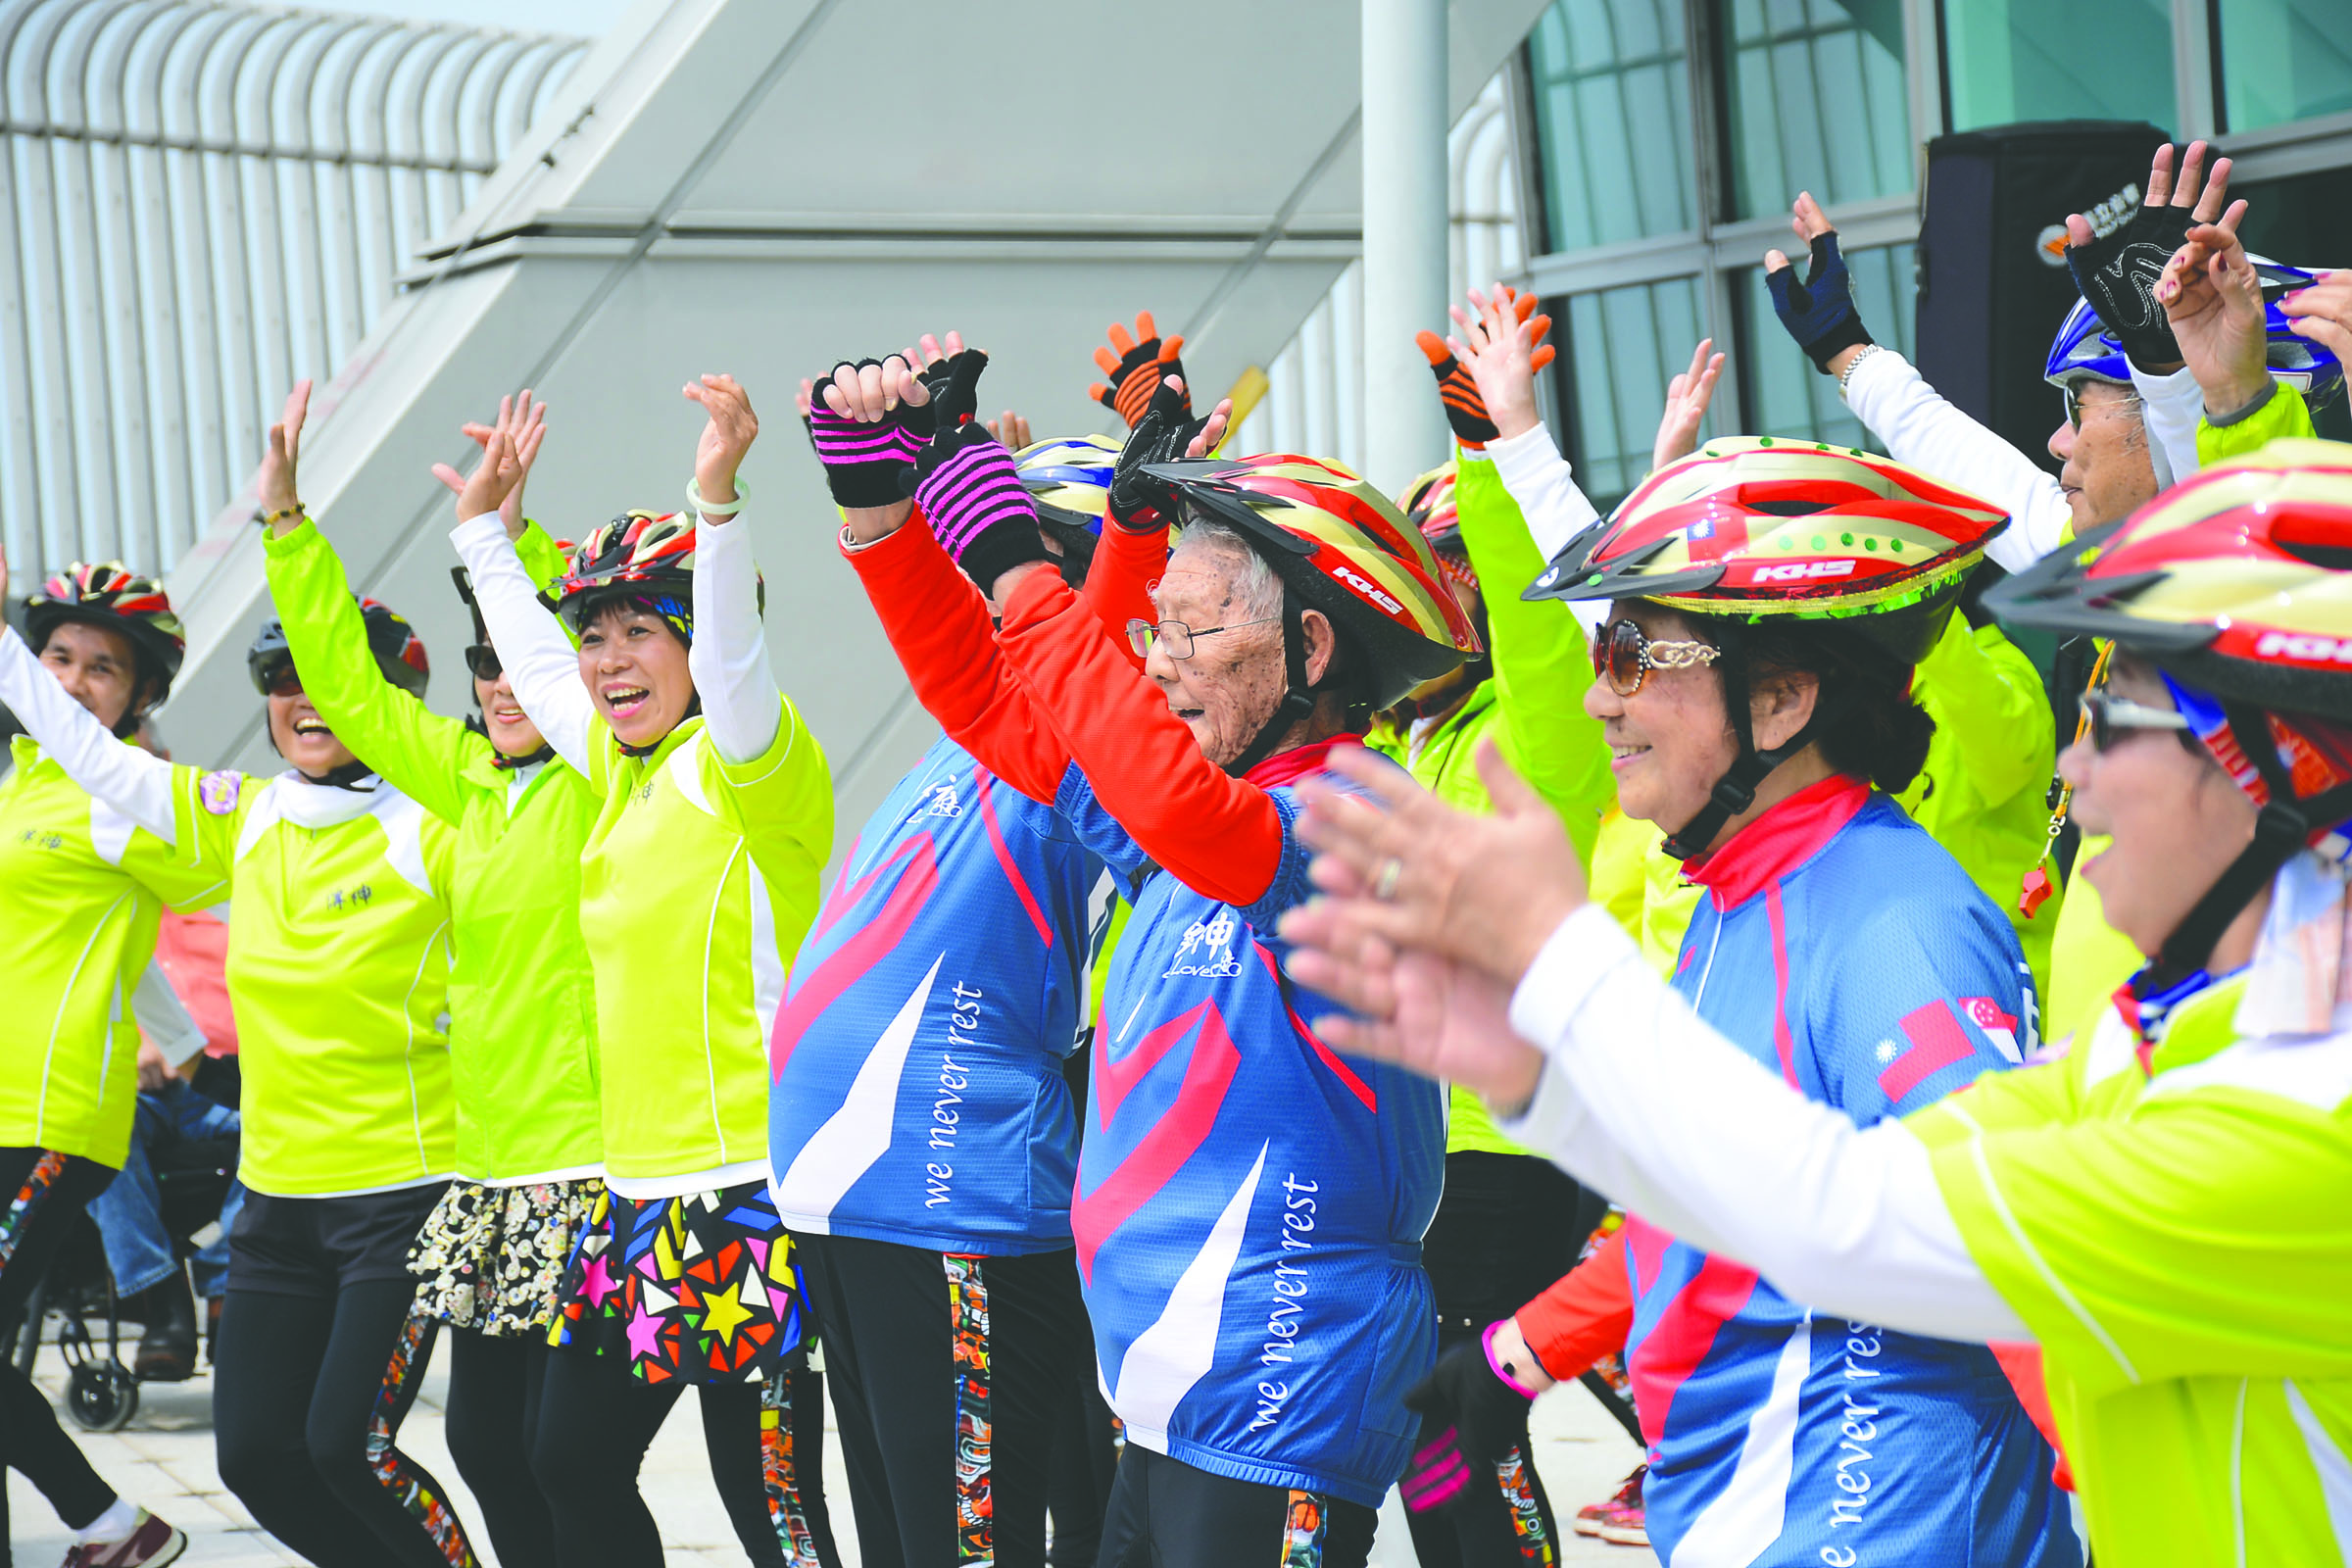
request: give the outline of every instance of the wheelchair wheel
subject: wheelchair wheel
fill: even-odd
[[[72,1418],[84,1430],[96,1433],[110,1433],[122,1429],[135,1413],[139,1403],[139,1389],[135,1376],[118,1362],[110,1360],[87,1360],[71,1367],[67,1404]]]

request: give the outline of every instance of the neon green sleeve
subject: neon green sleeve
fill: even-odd
[[[434,815],[453,825],[461,821],[474,789],[463,776],[469,763],[488,761],[494,755],[491,743],[456,719],[433,713],[421,702],[385,679],[368,648],[364,619],[348,586],[342,564],[323,535],[307,518],[290,533],[264,537],[269,581],[304,689],[331,728],[368,765]]]
[[[1602,812],[1615,798],[1599,722],[1586,713],[1582,700],[1592,678],[1590,648],[1582,627],[1564,602],[1528,602],[1519,597],[1545,565],[1519,510],[1487,458],[1463,452],[1458,466],[1455,495],[1465,547],[1480,580],[1487,611],[1499,722],[1495,734],[1503,757],[1560,814],[1582,858],[1590,863]]]
[[[2279,382],[2276,393],[2265,407],[2242,421],[2218,428],[2200,416],[2196,439],[2200,466],[2207,466],[2249,454],[2275,439],[2313,437],[2316,431],[2306,403],[2299,389]]]
[[[553,538],[535,521],[526,519],[524,533],[514,544],[517,557],[531,582],[545,590],[568,571],[568,559]]]
[[[2048,719],[2047,694],[2030,661],[1993,626],[1977,630],[1955,612],[1938,641],[1917,667],[1917,700],[1936,722],[1940,740],[1948,735],[1970,777],[1971,791],[1977,805],[2004,802],[2029,786],[2044,787],[2054,764],[2054,738]],[[1918,803],[1913,814],[1934,835],[1939,801],[1933,798]]]

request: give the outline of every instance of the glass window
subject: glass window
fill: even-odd
[[[2218,30],[2228,129],[2246,130],[2305,118],[2352,110],[2352,16],[2342,0],[2218,0]]]
[[[1823,205],[1898,194],[1912,189],[1914,153],[1909,124],[1900,0],[1719,0],[1726,45],[1734,217],[1745,219],[1786,213],[1799,192],[1809,190]]]
[[[1554,0],[1528,39],[1535,116],[1542,148],[1546,225],[1550,250],[1564,251],[1692,230],[1698,220],[1691,156],[1690,93],[1683,0]]]
[[[2177,116],[2171,0],[1944,0],[1940,13],[1953,131],[2016,122],[2070,118],[2146,121],[2169,128]],[[2340,0],[2310,0],[2318,9],[2340,4]]]
[[[1687,368],[1692,349],[1703,334],[1697,278],[1682,278],[1579,295],[1552,305],[1554,319],[1566,318],[1568,343],[1560,364],[1571,431],[1570,449],[1581,487],[1603,512],[1647,474],[1667,385],[1674,374]],[[1728,412],[1733,401],[1719,385],[1716,406]],[[1708,433],[1718,428],[1711,410]]]
[[[1762,267],[1746,270],[1740,284],[1741,293],[1740,361],[1726,369],[1744,364],[1743,383],[1751,399],[1751,433],[1813,440],[1885,451],[1843,405],[1834,378],[1819,373],[1775,319]],[[1913,352],[1915,316],[1915,246],[1905,244],[1846,253],[1856,306],[1874,340],[1908,357]]]

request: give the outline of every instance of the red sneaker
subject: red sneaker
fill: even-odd
[[[1619,1544],[1647,1545],[1642,1491],[1646,1464],[1636,1468],[1610,1499],[1581,1508],[1571,1523],[1577,1533]]]
[[[187,1547],[187,1536],[165,1521],[141,1509],[136,1528],[127,1537],[118,1541],[85,1543],[74,1545],[67,1554],[62,1568],[159,1568],[177,1559]]]

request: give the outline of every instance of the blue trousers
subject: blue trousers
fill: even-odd
[[[160,1091],[139,1094],[130,1147],[120,1175],[88,1207],[100,1230],[108,1262],[120,1296],[134,1296],[169,1278],[176,1264],[163,1218],[160,1196],[149,1153],[177,1141],[218,1139],[240,1131],[240,1115],[200,1095],[179,1078],[171,1077]],[[194,1285],[198,1296],[210,1298],[225,1291],[228,1259],[228,1233],[246,1195],[241,1183],[232,1183],[221,1208],[219,1237],[193,1254]]]

